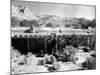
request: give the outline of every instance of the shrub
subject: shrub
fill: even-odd
[[[43,64],[54,64],[52,63],[56,62],[56,58],[54,56],[50,55],[45,55],[45,57],[43,59]]]
[[[18,62],[18,65],[23,65],[28,64],[27,61],[27,57],[25,55],[21,55],[17,62]]]
[[[11,58],[15,58],[21,56],[21,54],[18,50],[13,48],[12,46],[11,48]]]
[[[87,48],[83,48],[84,53],[85,52],[89,52],[89,49]]]
[[[88,57],[90,58],[87,58],[86,62],[82,63],[82,65],[84,68],[91,69],[96,69],[96,58],[92,57]]]
[[[20,19],[19,21],[17,17],[11,17],[11,26],[14,27],[21,26],[19,25],[20,21]]]
[[[68,59],[70,61],[74,63],[76,63],[74,62],[79,59],[76,57],[74,56],[76,55],[70,55]]]
[[[29,27],[30,26],[30,22],[28,20],[24,20],[20,22],[20,26],[25,27]]]
[[[56,63],[53,63],[51,67],[48,67],[48,69],[51,73],[52,72],[60,70],[61,66],[58,62],[54,62]]]
[[[66,61],[70,61],[74,62],[76,60],[75,55],[75,54],[77,51],[77,49],[71,46],[66,46],[66,47],[63,52],[63,57],[65,58],[62,58]]]
[[[46,27],[53,27],[52,23],[50,22],[46,24]]]
[[[52,66],[54,69],[55,70],[59,70],[61,67],[59,63],[57,62],[56,62],[52,64]]]
[[[28,52],[27,55],[27,57],[31,57],[32,56],[32,52]]]
[[[44,65],[45,64],[43,60],[39,60],[37,64],[38,65]]]
[[[92,57],[96,58],[96,51],[91,51],[90,54]]]
[[[66,46],[64,50],[64,53],[66,53],[66,55],[74,55],[77,51],[77,49],[71,46]]]

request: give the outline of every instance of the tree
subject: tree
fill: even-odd
[[[31,26],[30,25],[30,22],[28,20],[24,20],[20,22],[20,26],[27,27]]]
[[[93,19],[91,22],[90,26],[93,28],[97,27],[96,26],[96,19]]]
[[[19,26],[20,21],[16,18],[18,17],[11,17],[11,26],[14,27]]]
[[[53,27],[52,23],[50,22],[46,24],[46,27]]]
[[[31,20],[30,23],[30,25],[37,27],[39,27],[39,25],[38,21],[34,20]]]
[[[80,24],[82,29],[88,29],[89,24],[90,26],[91,21],[89,20],[84,19],[86,18],[80,18],[78,23]]]

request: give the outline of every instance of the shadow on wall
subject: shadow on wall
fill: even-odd
[[[44,38],[12,38],[11,41],[12,42],[11,45],[12,46],[16,49],[20,51],[18,52],[21,52],[21,54],[27,54],[29,52],[35,53],[39,53],[42,51],[40,50],[45,50],[45,43]]]
[[[28,52],[32,52],[34,54],[38,54],[41,53],[39,54],[43,53],[45,54],[46,53],[51,54],[53,49],[54,47],[55,49],[56,44],[56,40],[54,39],[53,41],[51,38],[46,40],[45,38],[12,38],[11,41],[12,42],[11,46],[18,50],[20,50],[18,51],[22,53],[20,54],[27,54]]]

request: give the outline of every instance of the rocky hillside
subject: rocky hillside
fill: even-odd
[[[13,17],[17,17],[19,21],[20,20],[24,20],[22,19],[28,20],[32,20],[37,19],[37,17],[33,15],[29,9],[25,6],[21,5],[12,5],[11,12],[11,16]]]
[[[32,14],[32,13],[29,9],[28,7],[21,5],[12,5],[11,12],[11,26],[14,27],[18,26],[29,27],[29,25],[40,26],[45,27],[49,27],[54,28],[61,27],[78,29],[83,28],[87,29],[89,27],[87,26],[95,27],[95,20],[93,20],[93,22],[84,18],[72,18],[62,17],[54,15],[41,15],[37,14],[37,15]]]

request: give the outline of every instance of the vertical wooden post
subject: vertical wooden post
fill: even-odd
[[[56,52],[57,50],[57,36],[56,38]]]
[[[46,48],[47,48],[46,39],[48,38],[45,38],[45,54],[47,53],[47,49]]]
[[[29,38],[27,38],[27,42],[28,52],[30,52],[29,40]]]

